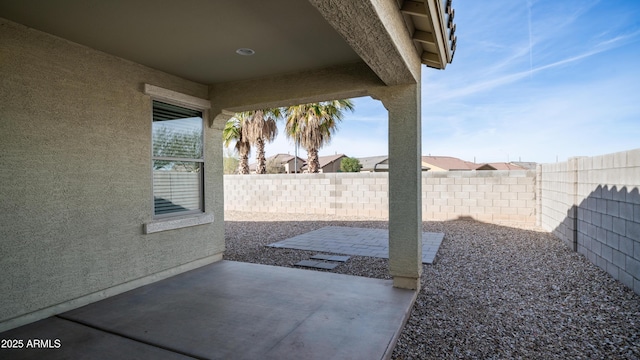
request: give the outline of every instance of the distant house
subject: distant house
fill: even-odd
[[[470,171],[475,170],[479,171],[490,170],[520,170],[535,169],[536,163],[531,163],[521,162],[517,163],[513,162],[493,162],[480,164],[463,160],[458,158],[445,156],[422,156],[422,165],[430,167],[432,171]]]
[[[272,163],[274,163],[281,167],[281,173],[293,173],[302,172],[303,164],[307,163],[305,159],[297,157],[297,172],[296,169],[296,157],[292,155],[288,154],[278,154],[266,158],[267,168]],[[249,166],[251,173],[255,173],[256,169],[257,163],[251,163]]]
[[[485,165],[481,165],[471,162],[465,161],[461,159],[453,157],[445,156],[422,156],[422,166],[430,168],[431,171],[467,171],[476,170],[480,167],[482,167]],[[489,167],[483,170],[491,170]]]
[[[334,173],[340,171],[340,164],[343,158],[348,157],[343,154],[335,154],[337,155],[325,156],[319,156],[318,159],[320,164],[319,173]],[[306,161],[302,169],[303,172],[308,172],[308,164]]]
[[[358,158],[361,165],[361,172],[388,172],[389,168],[388,161],[388,156],[374,156],[372,157],[368,157]]]

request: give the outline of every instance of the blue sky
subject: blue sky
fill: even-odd
[[[422,67],[422,154],[427,155],[453,156],[475,162],[524,161],[546,163],[565,160],[574,156],[591,156],[640,148],[640,0],[600,1],[578,0],[454,0],[456,31],[458,42],[454,61],[443,71]],[[355,111],[346,115],[331,143],[320,150],[320,155],[344,154],[357,157],[388,154],[387,112],[379,102],[370,98],[355,98]],[[268,156],[278,153],[294,153],[294,147],[282,134],[265,148]],[[306,158],[306,153],[302,148],[299,155]]]

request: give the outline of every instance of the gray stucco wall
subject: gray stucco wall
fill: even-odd
[[[205,99],[208,99],[208,87],[173,76],[0,19],[0,158],[0,286],[0,323],[92,294],[132,281],[151,282],[158,273],[184,268],[185,264],[216,258],[224,250],[223,199],[220,131],[205,127],[205,160],[206,212],[214,215],[214,223],[144,235],[143,224],[152,220],[151,147],[151,98],[142,92],[145,83]]]

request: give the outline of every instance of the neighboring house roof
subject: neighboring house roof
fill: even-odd
[[[535,170],[537,166],[537,163],[535,162],[523,162],[517,161],[519,162],[512,162],[510,163],[521,167],[525,169],[531,170]]]
[[[295,159],[295,156],[288,154],[284,154],[280,153],[266,158],[266,163],[270,163],[268,162],[273,161],[281,165],[284,165]],[[257,164],[258,163],[254,162],[249,164],[249,167],[251,172],[255,172]],[[302,158],[298,157],[298,160],[301,164],[306,162],[306,160]]]
[[[343,158],[348,156],[344,154],[335,154],[337,155],[322,156],[318,156],[318,160],[320,163],[320,168],[324,168],[325,166],[330,165],[335,162],[340,160]]]
[[[493,163],[489,163],[487,164],[491,166],[496,170],[526,170],[527,168],[518,165],[513,163],[500,162],[497,162]]]
[[[348,157],[344,154],[334,154],[336,155],[324,156],[319,156],[318,159],[320,165],[320,169],[322,169],[331,164],[345,157]],[[308,158],[307,160],[302,168],[305,171],[308,167]]]
[[[472,170],[499,170],[491,164],[487,163],[483,164],[475,164],[476,166],[476,168]]]
[[[368,171],[372,172],[381,171],[388,171],[388,156],[375,156],[371,157],[367,157],[359,158],[358,159],[361,165],[361,171]]]
[[[482,165],[477,164],[472,162],[465,161],[461,159],[453,157],[445,156],[422,156],[422,160],[423,166],[427,166],[431,168],[432,171],[466,171],[475,170]]]
[[[375,156],[373,157],[369,157],[357,158],[360,162],[361,166],[361,171],[366,172],[389,172],[389,156]],[[422,171],[428,171],[432,169],[425,165],[424,161],[422,164]]]
[[[535,163],[495,162],[480,164],[463,160],[458,158],[446,156],[422,156],[422,163],[431,167],[433,171],[460,171],[483,170],[525,170],[529,168],[519,165],[522,164],[533,164],[531,168],[535,169]]]
[[[284,164],[295,159],[295,155],[285,154],[277,154],[275,155],[267,158],[267,161],[273,160],[281,164]],[[306,160],[302,158],[298,157],[298,160],[305,162]]]
[[[345,157],[347,156],[344,154],[337,154],[335,155],[325,156],[321,156],[318,158],[320,165],[321,169],[322,168],[328,165]]]

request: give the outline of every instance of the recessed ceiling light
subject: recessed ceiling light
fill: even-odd
[[[253,49],[247,48],[240,48],[236,50],[236,52],[237,54],[245,56],[250,56],[255,54],[255,52]]]

